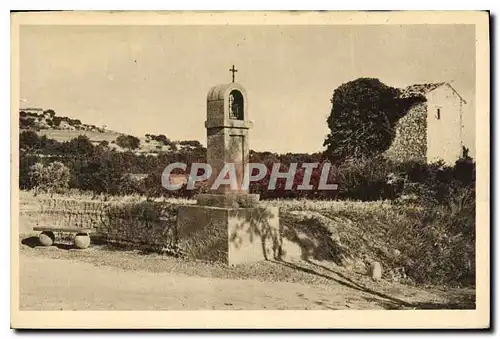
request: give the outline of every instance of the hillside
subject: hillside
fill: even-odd
[[[204,147],[197,141],[172,141],[163,135],[159,135],[147,134],[141,137],[130,136],[126,134],[110,130],[106,128],[83,123],[80,120],[56,116],[55,111],[50,109],[46,110],[38,108],[29,108],[25,109],[20,109],[19,126],[21,131],[30,130],[35,131],[39,136],[43,136],[61,142],[69,141],[82,135],[87,136],[94,145],[105,143],[109,148],[119,152],[132,151],[137,154],[145,154],[156,155],[163,152],[172,152],[192,149],[199,147]],[[127,147],[122,143],[116,140],[122,136],[128,138],[123,140],[134,140],[138,147]]]

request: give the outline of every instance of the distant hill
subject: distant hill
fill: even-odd
[[[62,142],[71,140],[81,135],[87,136],[94,145],[105,143],[108,148],[122,152],[127,151],[131,151],[137,154],[147,154],[156,155],[163,152],[172,152],[190,150],[201,147],[203,147],[199,142],[194,140],[182,141],[172,141],[164,135],[147,134],[142,137],[129,136],[126,134],[117,132],[101,127],[82,123],[80,120],[56,116],[55,111],[51,109],[45,110],[38,108],[25,108],[20,110],[19,125],[21,130],[33,130],[39,135]],[[131,149],[127,147],[122,141],[127,139],[120,136],[139,140],[137,148]]]

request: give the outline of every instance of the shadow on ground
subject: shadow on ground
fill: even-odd
[[[386,309],[462,309],[475,309],[475,301],[468,299],[444,303],[420,303],[411,303],[371,289],[347,277],[343,274],[332,270],[322,265],[310,261],[306,261],[311,265],[319,269],[315,270],[295,262],[294,263],[285,261],[274,261],[274,263],[287,266],[294,269],[330,280],[347,287],[367,294],[363,298],[367,301],[376,303]],[[324,270],[328,272],[328,274],[321,273],[319,270]]]

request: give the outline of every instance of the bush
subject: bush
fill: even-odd
[[[183,141],[179,141],[179,145],[185,146],[184,145],[190,146],[196,148],[201,148],[203,147],[201,143],[197,140],[185,140]]]
[[[19,121],[21,129],[32,128],[36,127],[35,120],[34,118],[30,117],[20,117]]]
[[[415,213],[407,213],[398,221],[399,227],[393,227],[392,231],[387,235],[401,252],[401,256],[393,259],[393,266],[403,267],[405,274],[418,283],[424,283],[475,286],[475,199],[466,199],[460,204],[450,208],[454,204],[420,206]],[[474,196],[472,190],[465,195]]]
[[[121,147],[127,149],[133,150],[138,148],[140,144],[140,140],[137,138],[133,136],[129,135],[120,135],[116,140],[116,144]]]
[[[459,192],[464,190],[468,192],[475,182],[475,163],[471,160],[459,159],[453,167],[448,166],[441,162],[429,164],[419,161],[396,162],[381,156],[368,159],[350,159],[338,166],[339,198],[365,201],[402,199],[417,202],[422,205],[446,204],[453,200]]]
[[[46,192],[56,191],[62,189],[66,189],[69,187],[70,175],[70,170],[61,162],[56,161],[44,166],[42,163],[38,162],[30,167],[30,182],[32,187],[36,188],[41,191]]]
[[[19,136],[19,145],[21,149],[35,149],[40,147],[40,137],[33,131],[22,131]]]
[[[53,109],[47,109],[49,110],[45,110],[44,113],[45,114],[49,114],[51,118],[55,118],[53,117],[57,114],[56,113]]]
[[[60,117],[54,116],[52,119],[53,124],[55,127],[59,127],[62,120],[62,118]]]
[[[303,184],[305,174],[305,170],[302,166],[302,163],[298,163],[291,189],[286,189],[286,181],[282,178],[277,179],[275,189],[269,189],[269,183],[273,166],[272,162],[266,162],[267,172],[264,178],[256,182],[251,182],[249,189],[251,193],[261,194],[260,195],[261,200],[276,199],[295,199],[299,198],[318,199],[335,199],[337,195],[337,190],[320,190],[319,185],[323,167],[325,163],[321,163],[315,168],[312,171],[309,182],[304,183],[312,185],[312,189],[308,190],[299,190],[298,186]],[[330,171],[327,184],[337,183],[335,170],[333,167]],[[288,171],[290,162],[283,161],[281,162],[280,172],[284,172]]]
[[[34,155],[27,154],[25,151],[21,150],[19,156],[19,189],[29,189],[33,188],[33,184],[31,181],[31,167],[40,161],[39,157]]]
[[[61,150],[63,154],[74,155],[72,156],[81,155],[79,156],[85,155],[89,156],[93,154],[94,150],[94,146],[88,137],[84,135],[81,135],[71,140],[63,143],[62,150]]]
[[[338,168],[339,194],[339,199],[348,199],[366,201],[393,199],[397,196],[401,188],[399,184],[391,179],[391,173],[394,173],[396,169],[396,164],[380,156],[370,159],[363,158],[361,159],[349,159],[343,163]]]

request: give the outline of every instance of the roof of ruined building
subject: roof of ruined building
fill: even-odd
[[[442,86],[446,86],[450,87],[455,94],[465,103],[467,103],[454,88],[447,82],[441,82],[437,83],[433,83],[417,84],[411,85],[403,89],[402,90],[401,97],[405,98],[412,97],[420,95],[425,96],[430,92]]]

